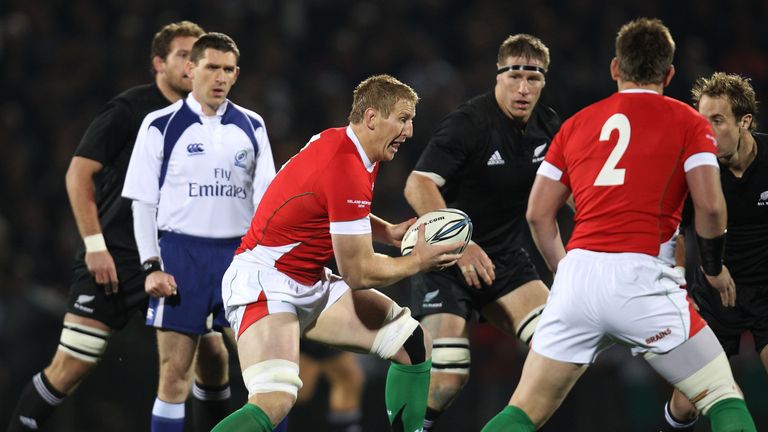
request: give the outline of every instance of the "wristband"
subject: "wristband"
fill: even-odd
[[[88,253],[106,251],[107,248],[104,237],[102,233],[98,233],[84,237],[83,240],[87,254]]]
[[[160,261],[153,259],[145,261],[142,265],[142,270],[145,276],[147,276],[152,273],[158,271],[162,271],[162,266]]]
[[[701,264],[704,274],[710,276],[718,276],[722,270],[725,245],[725,233],[717,237],[709,239],[707,239],[697,235],[697,239],[701,260]]]

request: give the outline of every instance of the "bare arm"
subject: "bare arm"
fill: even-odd
[[[438,186],[432,178],[415,171],[409,175],[406,183],[404,194],[409,204],[419,216],[433,210],[448,207],[442,196]],[[460,269],[467,285],[480,289],[482,280],[486,285],[491,285],[495,279],[494,265],[483,249],[471,240],[458,263]]]
[[[704,165],[692,169],[685,174],[694,208],[694,223],[697,235],[703,239],[713,239],[724,235],[727,221],[727,209],[720,181],[719,171],[715,166]],[[720,273],[716,275],[705,274],[707,281],[719,292],[722,304],[727,307],[734,306],[736,297],[735,284],[727,268],[723,265]]]
[[[103,165],[98,161],[74,155],[65,176],[65,183],[73,214],[80,234],[83,239],[101,235],[102,231],[98,216],[98,209],[96,203],[93,176],[103,169]],[[97,283],[104,286],[107,294],[115,293],[118,289],[118,280],[114,260],[105,246],[93,248],[86,244],[85,264]]]
[[[416,218],[411,218],[399,224],[392,224],[372,214],[371,213],[370,218],[373,240],[385,244],[400,247],[401,241],[409,227],[415,222]]]
[[[419,216],[433,210],[447,207],[446,203],[440,192],[437,184],[430,178],[417,172],[412,172],[407,179],[404,194],[406,199],[409,204]]]
[[[332,234],[332,239],[335,257],[341,274],[349,286],[353,289],[365,289],[390,285],[402,279],[423,271],[452,265],[461,255],[449,253],[461,245],[454,243],[446,245],[428,245],[424,239],[424,226],[419,228],[419,238],[411,254],[407,256],[395,258],[374,252],[371,234],[354,235],[340,234]]]
[[[565,203],[570,195],[570,190],[560,182],[541,175],[537,175],[530,194],[526,216],[535,243],[550,269],[555,272],[560,261],[566,254],[557,223],[557,212]]]

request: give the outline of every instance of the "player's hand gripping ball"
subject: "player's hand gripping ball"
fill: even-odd
[[[464,242],[464,246],[458,249],[454,253],[461,253],[469,242],[472,236],[473,226],[471,221],[467,214],[460,210],[448,208],[436,210],[426,213],[417,219],[415,223],[406,231],[401,243],[401,252],[403,256],[409,255],[412,251],[418,239],[418,228],[421,224],[425,224],[425,239],[428,244],[446,244],[460,242]]]

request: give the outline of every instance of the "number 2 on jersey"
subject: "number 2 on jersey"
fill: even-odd
[[[594,186],[615,186],[624,184],[625,172],[625,168],[617,169],[616,166],[620,160],[627,148],[629,143],[631,132],[630,124],[628,119],[624,114],[616,113],[609,118],[602,127],[599,139],[600,142],[607,141],[610,137],[612,130],[618,130],[619,136],[616,144],[599,173],[594,182]]]

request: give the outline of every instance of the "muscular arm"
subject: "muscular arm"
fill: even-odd
[[[692,169],[687,172],[686,177],[694,209],[694,224],[698,237],[705,239],[713,239],[724,234],[727,220],[727,209],[722,191],[718,169],[714,166],[704,165]],[[734,283],[727,268],[724,264],[719,275],[709,275],[705,273],[708,282],[719,292],[722,304],[727,307],[735,305],[736,292]]]
[[[686,173],[686,177],[694,207],[694,224],[698,235],[704,238],[713,238],[722,235],[726,229],[727,210],[721,186],[719,172],[715,166],[704,165],[692,169]]]
[[[441,245],[427,245],[424,239],[424,226],[420,230],[419,238],[412,253],[408,256],[395,258],[374,252],[372,245],[372,234],[355,235],[341,234],[332,234],[333,249],[340,272],[347,284],[353,289],[365,289],[390,285],[404,278],[425,270],[453,264],[461,255],[448,253],[457,248],[457,244]]]
[[[101,234],[102,230],[99,220],[93,180],[93,176],[103,169],[103,165],[98,161],[74,155],[65,176],[66,187],[74,217],[80,234],[84,238]],[[118,279],[114,261],[108,250],[104,249],[90,250],[86,247],[85,264],[97,283],[104,286],[107,295],[118,291]]]
[[[440,192],[436,183],[429,177],[414,171],[408,177],[404,191],[405,198],[409,204],[419,216],[436,209],[447,207],[446,203]]]
[[[94,160],[74,155],[65,176],[66,187],[74,217],[81,237],[97,234],[102,231],[98,217],[98,211],[96,203],[93,176],[104,168],[100,162]]]
[[[441,208],[446,208],[447,204],[439,190],[438,186],[432,178],[415,170],[408,176],[404,192],[407,201],[416,212],[420,216],[430,211]],[[494,265],[483,249],[471,240],[458,263],[466,284],[478,289],[482,288],[481,280],[487,285],[491,285],[495,279]]]
[[[570,195],[570,190],[560,182],[541,175],[537,175],[530,194],[526,216],[534,241],[550,269],[555,272],[560,261],[566,254],[557,223],[557,212],[567,200]]]

